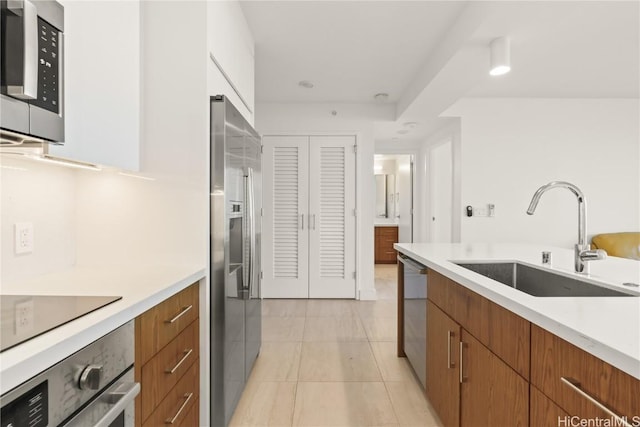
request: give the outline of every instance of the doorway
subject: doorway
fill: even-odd
[[[393,248],[393,243],[413,243],[414,226],[413,222],[414,202],[413,186],[414,176],[414,164],[413,155],[405,154],[375,154],[374,160],[375,212],[374,218],[375,248],[375,260],[377,264],[396,263],[396,254]]]

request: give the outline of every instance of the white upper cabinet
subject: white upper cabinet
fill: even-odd
[[[136,171],[140,169],[141,91],[141,17],[140,0],[103,1],[85,0],[61,0],[65,10],[65,146],[49,146],[49,155]]]
[[[253,123],[255,96],[255,75],[254,71],[255,57],[254,40],[238,1],[209,1],[207,5],[208,14],[207,18],[208,48],[209,52],[208,79],[209,95],[225,95],[252,125]]]

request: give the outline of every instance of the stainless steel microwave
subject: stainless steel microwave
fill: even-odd
[[[0,78],[1,82],[0,97],[0,141],[2,145],[15,145],[46,142],[60,143],[64,142],[64,71],[63,66],[64,42],[64,7],[54,0],[0,0],[1,18],[0,44],[1,50]]]

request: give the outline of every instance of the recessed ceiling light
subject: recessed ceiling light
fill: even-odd
[[[418,124],[417,122],[406,122],[402,125],[406,128],[409,129],[414,129]]]
[[[310,89],[314,87],[314,85],[311,81],[305,80],[303,80],[298,83],[298,84],[300,87],[304,87],[305,88]]]
[[[389,94],[387,93],[378,93],[374,95],[374,98],[376,102],[383,103],[387,101],[389,97]]]
[[[400,129],[402,130],[398,130],[397,133],[400,134],[407,134],[409,131],[406,129]]]

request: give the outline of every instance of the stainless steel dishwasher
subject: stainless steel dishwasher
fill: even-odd
[[[397,260],[403,264],[404,296],[404,351],[422,385],[426,387],[426,359],[427,355],[426,344],[426,333],[427,327],[426,323],[427,275],[427,268],[403,254],[399,254]]]

